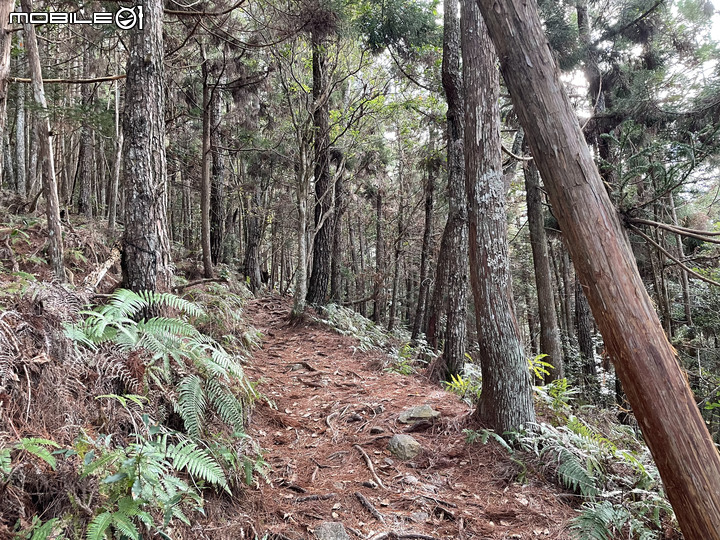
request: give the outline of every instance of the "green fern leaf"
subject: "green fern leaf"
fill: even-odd
[[[169,457],[173,461],[173,465],[177,470],[181,470],[185,469],[192,476],[204,480],[209,483],[221,487],[229,493],[230,492],[224,472],[216,460],[212,458],[208,452],[198,447],[196,443],[187,439],[182,441],[173,447],[168,449]]]
[[[196,375],[191,375],[184,378],[179,386],[178,399],[178,412],[183,420],[186,428],[191,435],[199,437],[201,433],[201,429],[206,406],[205,394],[202,381],[200,377]]]
[[[244,416],[242,403],[235,397],[230,389],[224,384],[216,380],[211,380],[206,383],[207,392],[211,403],[222,420],[234,427],[237,432],[244,432]]]
[[[106,532],[109,528],[113,520],[113,514],[109,512],[103,512],[95,517],[88,526],[86,540],[104,540],[106,537]]]
[[[55,442],[50,440],[39,438],[23,438],[14,446],[17,448],[25,451],[41,459],[49,464],[53,470],[55,469],[57,464],[56,459],[48,449],[46,445],[55,448],[59,448],[59,445]]]
[[[112,525],[125,536],[132,540],[140,540],[140,534],[137,528],[128,515],[127,515],[119,511],[112,514]]]

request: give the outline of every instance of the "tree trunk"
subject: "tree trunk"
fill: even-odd
[[[533,163],[529,163],[525,169],[525,183],[530,241],[533,255],[533,262],[538,303],[538,308],[540,327],[540,352],[548,355],[547,361],[554,366],[549,375],[547,382],[564,377],[564,366],[560,330],[554,303],[553,290],[542,206],[539,176],[537,169]]]
[[[117,215],[119,184],[121,171],[122,161],[123,133],[121,127],[119,118],[120,106],[120,95],[118,82],[115,80],[115,114],[116,136],[115,157],[112,180],[108,205],[108,226],[111,231],[116,227]]]
[[[244,261],[245,273],[249,278],[250,286],[251,290],[255,293],[259,290],[262,285],[262,281],[260,265],[260,245],[262,229],[261,222],[261,204],[262,190],[261,186],[262,178],[256,178],[254,186],[248,196],[248,208],[246,216],[246,222],[247,238]]]
[[[375,196],[376,210],[376,270],[374,283],[373,296],[374,305],[373,320],[376,324],[384,324],[386,320],[386,304],[385,281],[385,273],[386,269],[385,262],[385,249],[383,233],[383,189],[379,187]]]
[[[315,206],[314,215],[315,233],[313,245],[312,271],[309,279],[307,302],[314,305],[323,305],[327,300],[332,246],[332,219],[330,219],[333,203],[330,166],[329,85],[327,54],[329,42],[322,29],[312,32],[313,96],[314,160],[315,182]]]
[[[208,62],[205,56],[204,47],[201,46],[203,86],[202,136],[202,154],[201,207],[201,241],[204,278],[213,278],[213,268],[211,252],[210,213],[211,181],[211,150],[210,127],[210,96],[211,92],[208,79],[209,75]]]
[[[417,340],[421,334],[426,330],[423,325],[427,308],[429,289],[429,281],[428,277],[430,262],[430,251],[431,247],[435,183],[436,179],[432,171],[428,168],[428,173],[425,178],[424,190],[425,200],[425,211],[424,230],[421,251],[419,292],[411,336],[412,341]]]
[[[478,0],[500,56],[502,73],[564,234],[581,280],[587,287],[589,303],[658,468],[686,540],[720,540],[720,458],[704,423],[672,347],[666,337],[638,273],[634,258],[587,146],[573,109],[567,97],[534,4],[518,0]]]
[[[9,17],[14,5],[14,0],[3,0],[0,4],[0,141],[6,141],[6,135],[7,113],[8,79],[10,74],[10,70],[12,35],[9,29]],[[0,164],[0,178],[2,178],[2,168]]]
[[[167,178],[165,144],[163,43],[162,20],[163,6],[161,0],[142,0],[145,23],[143,31],[136,27],[131,32],[129,57],[127,67],[125,102],[122,119],[124,136],[123,161],[125,200],[125,228],[123,238],[123,249],[122,264],[124,286],[134,291],[163,291],[169,289],[172,275],[166,211],[167,205]]]
[[[583,387],[587,390],[591,388],[596,382],[597,373],[596,369],[594,353],[594,347],[592,339],[592,327],[591,316],[589,306],[582,286],[579,278],[576,274],[575,285],[576,324],[578,343],[580,354],[582,378]]]
[[[211,93],[210,114],[210,143],[212,159],[212,168],[210,194],[210,231],[211,259],[214,264],[222,263],[223,255],[225,228],[225,170],[224,157],[220,148],[222,144],[221,135],[222,113],[222,95],[219,88],[215,87]]]
[[[37,122],[40,160],[42,165],[42,184],[43,194],[46,200],[46,213],[48,224],[49,256],[51,268],[57,280],[64,282],[65,278],[62,230],[60,220],[60,213],[50,124],[44,90],[39,53],[35,29],[32,24],[25,24],[24,29],[27,45],[26,47],[31,74],[34,98],[40,110],[39,117]],[[26,12],[32,12],[31,0],[22,0],[22,9]]]
[[[88,118],[92,97],[93,85],[81,83],[80,88],[82,107],[84,111],[80,135],[78,161],[76,172],[75,185],[79,185],[79,192],[77,209],[80,214],[84,214],[86,218],[91,219],[93,215],[92,194],[92,183],[93,143],[92,132]],[[83,67],[82,72],[84,78],[90,78],[90,56],[89,49],[86,45],[83,57]]]
[[[347,210],[346,189],[344,175],[344,159],[342,159],[336,164],[335,199],[335,213],[333,217],[333,241],[331,265],[330,292],[330,300],[339,304],[342,296],[342,273],[341,275],[342,264],[343,226],[342,228],[343,217]]]
[[[27,195],[26,151],[26,125],[25,102],[25,84],[16,84],[17,92],[16,122],[15,131],[15,151],[16,179],[17,193],[24,199]]]
[[[465,363],[466,343],[468,273],[468,228],[467,195],[465,189],[465,169],[464,146],[465,126],[464,93],[461,66],[460,22],[458,0],[445,0],[442,81],[448,105],[446,117],[447,125],[448,201],[448,218],[443,235],[447,240],[444,245],[446,251],[439,254],[438,268],[446,265],[447,291],[447,322],[443,352],[439,360],[439,366],[430,375],[444,380],[461,373]]]
[[[505,193],[502,169],[499,106],[499,79],[495,64],[496,59],[493,46],[474,0],[461,0],[463,75],[465,94],[465,164],[469,219],[470,274],[476,313],[476,322],[482,368],[482,393],[476,414],[482,422],[501,434],[535,421],[530,375],[510,292],[509,252],[506,226]]]

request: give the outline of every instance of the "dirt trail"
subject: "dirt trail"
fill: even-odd
[[[252,324],[263,333],[263,345],[246,371],[251,378],[260,382],[259,390],[276,404],[277,410],[261,402],[252,414],[248,432],[267,452],[265,458],[272,467],[269,484],[261,481],[254,520],[260,538],[291,539],[314,538],[313,530],[324,521],[342,522],[352,538],[394,538],[381,532],[395,532],[399,538],[570,539],[567,523],[575,514],[552,487],[538,481],[523,485],[515,482],[520,469],[498,445],[467,445],[462,431],[471,410],[457,398],[417,376],[405,376],[381,370],[383,352],[366,353],[356,350],[357,342],[311,321],[294,327],[288,324],[289,300],[273,296],[250,302],[245,310]],[[410,461],[399,460],[386,449],[391,435],[398,433],[409,433],[424,447],[420,455]],[[396,419],[408,407],[427,404],[443,414],[437,421],[410,428]],[[359,448],[372,460],[376,480]]]

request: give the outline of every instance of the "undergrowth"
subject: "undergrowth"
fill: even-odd
[[[408,375],[415,373],[417,367],[423,367],[437,355],[422,338],[412,342],[410,333],[404,328],[389,331],[377,325],[372,321],[352,309],[335,304],[330,304],[322,308],[322,317],[315,319],[320,323],[324,324],[340,334],[352,337],[359,342],[358,349],[364,352],[371,350],[382,350],[387,352],[389,357],[386,367],[387,371]]]
[[[138,539],[151,535],[169,539],[172,530],[191,525],[191,514],[202,513],[207,496],[220,497],[266,473],[267,466],[258,447],[244,432],[245,418],[256,393],[243,371],[243,353],[257,343],[257,334],[240,319],[242,295],[221,287],[192,294],[196,302],[165,293],[136,293],[117,289],[104,304],[91,309],[81,309],[84,300],[65,287],[43,284],[29,287],[27,305],[1,314],[0,340],[9,345],[0,359],[0,390],[12,398],[0,404],[0,483],[7,487],[0,492],[0,536],[7,533],[34,540],[47,538]],[[12,426],[26,433],[41,430],[42,436],[27,436],[10,443],[1,436]],[[39,305],[44,312],[35,318],[27,313],[37,313]],[[27,393],[24,378],[33,391]],[[237,333],[238,340],[226,338]]]
[[[629,538],[647,540],[671,538],[680,538],[676,519],[664,491],[658,471],[647,447],[632,428],[611,422],[601,422],[603,414],[594,407],[585,407],[579,411],[572,411],[572,401],[575,391],[567,385],[567,381],[561,380],[536,389],[536,398],[546,404],[552,423],[543,422],[532,426],[526,431],[507,433],[502,436],[488,430],[465,430],[468,443],[496,441],[511,454],[511,459],[520,466],[520,480],[524,480],[529,470],[533,470],[555,481],[578,496],[582,502],[578,516],[572,521],[570,529],[577,540],[611,540],[617,538]]]

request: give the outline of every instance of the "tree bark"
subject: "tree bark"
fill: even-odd
[[[204,48],[201,45],[203,88],[202,135],[202,154],[201,207],[201,239],[203,270],[205,279],[213,277],[213,268],[211,250],[210,217],[211,171],[210,113],[211,90],[209,86],[209,70]]]
[[[548,355],[547,361],[555,367],[549,374],[547,382],[564,377],[564,365],[560,332],[554,300],[550,266],[544,222],[538,170],[532,162],[525,167],[525,183],[530,241],[532,249],[534,271],[538,302],[538,310],[540,326],[540,352]]]
[[[386,320],[386,311],[385,272],[386,272],[385,257],[385,250],[383,230],[383,188],[379,186],[375,195],[376,213],[376,269],[373,292],[374,309],[373,316],[373,321],[377,324],[384,324]]]
[[[597,375],[594,353],[594,347],[592,339],[592,326],[590,310],[582,285],[578,276],[576,274],[575,286],[576,327],[577,329],[578,347],[580,352],[582,379],[582,383],[586,390],[591,388],[595,384]]]
[[[329,85],[327,50],[329,43],[324,30],[319,29],[312,32],[313,96],[314,161],[315,181],[315,204],[314,215],[315,233],[313,247],[312,269],[308,286],[307,302],[314,305],[323,305],[327,299],[332,247],[332,222],[330,218],[333,202],[330,168]]]
[[[167,228],[167,178],[165,144],[163,42],[162,20],[163,6],[161,0],[141,0],[144,11],[144,29],[135,28],[131,31],[129,57],[127,66],[126,91],[122,122],[124,135],[123,159],[125,199],[125,228],[123,238],[123,254],[121,262],[124,286],[134,291],[163,291],[169,289],[172,275],[170,246]]]
[[[434,193],[436,178],[434,169],[428,169],[428,173],[425,177],[424,188],[424,194],[425,202],[424,206],[425,214],[423,238],[421,248],[421,252],[418,300],[414,316],[411,338],[413,342],[419,338],[420,334],[427,330],[423,327],[428,301],[429,287],[428,278],[430,263],[430,254],[432,237],[433,221]]]
[[[565,237],[581,281],[586,285],[590,306],[657,465],[685,538],[689,540],[720,540],[720,458],[705,425],[675,354],[663,331],[650,299],[643,286],[631,251],[583,136],[573,109],[566,95],[534,4],[518,0],[478,0],[499,54],[502,72]]]
[[[501,434],[535,421],[530,375],[510,292],[509,252],[506,227],[505,192],[502,169],[499,107],[499,79],[495,64],[495,55],[493,46],[474,0],[461,0],[463,75],[465,94],[465,163],[469,221],[470,274],[476,313],[476,321],[482,369],[482,392],[476,414],[482,422]]]
[[[108,207],[108,226],[110,230],[115,230],[118,212],[118,196],[122,162],[123,133],[120,124],[120,95],[118,82],[116,80],[115,85],[115,130],[116,134],[115,157]]]
[[[24,199],[27,195],[26,149],[26,123],[25,100],[25,85],[18,83],[17,88],[16,121],[15,132],[15,149],[16,179],[17,193]]]
[[[465,362],[467,323],[468,253],[468,226],[467,195],[465,189],[465,168],[464,147],[465,125],[464,94],[461,61],[460,24],[458,0],[445,0],[444,11],[444,29],[442,81],[448,105],[446,116],[447,126],[447,158],[448,178],[447,191],[449,204],[448,217],[443,235],[445,251],[440,253],[438,265],[438,277],[441,277],[440,266],[446,264],[447,292],[447,323],[443,351],[439,361],[438,369],[432,371],[430,375],[444,380],[461,373]]]
[[[8,81],[10,70],[12,35],[9,29],[9,16],[14,6],[14,0],[3,0],[0,4],[0,141],[6,141],[7,108],[8,86]],[[0,178],[2,178],[2,160],[0,160]]]
[[[60,220],[60,213],[52,141],[52,135],[43,84],[41,67],[37,40],[34,26],[30,24],[25,24],[26,48],[31,74],[34,98],[40,110],[40,116],[36,123],[38,132],[40,161],[42,165],[42,184],[43,194],[46,200],[46,213],[48,224],[49,255],[51,268],[57,280],[64,282],[65,278],[62,230]],[[22,9],[26,12],[32,12],[32,5],[31,0],[22,0]]]
[[[225,170],[224,157],[221,149],[222,143],[221,132],[223,99],[219,88],[215,87],[211,92],[210,117],[210,144],[212,161],[210,195],[210,231],[211,259],[214,264],[222,263],[224,247],[226,213],[225,212]]]

